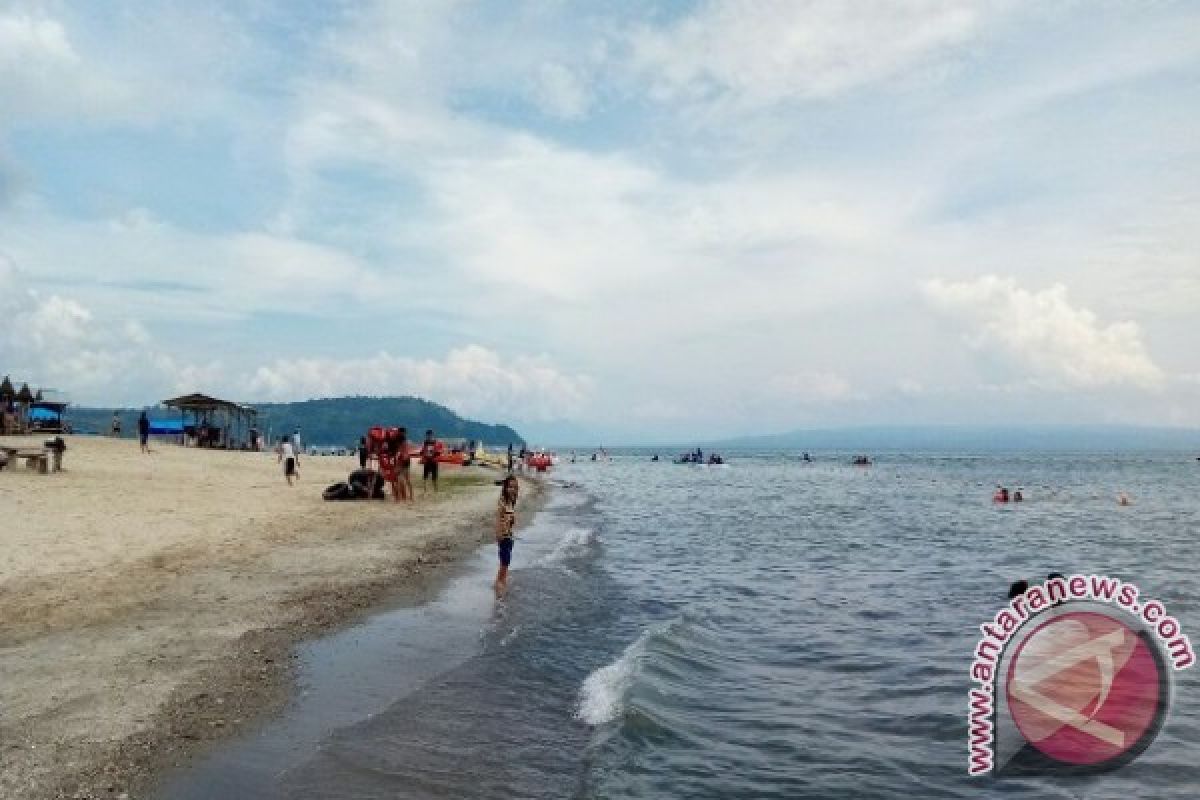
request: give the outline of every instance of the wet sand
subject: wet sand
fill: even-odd
[[[148,457],[132,441],[69,437],[64,473],[42,476],[21,470],[0,472],[0,790],[0,796],[30,798],[138,796],[153,775],[280,707],[287,695],[291,646],[297,641],[346,623],[383,599],[419,590],[436,567],[472,550],[491,535],[495,472],[444,470],[442,493],[422,497],[418,479],[416,507],[398,507],[390,502],[325,503],[319,492],[358,464],[350,457],[304,457],[299,486],[288,488],[273,455],[203,451],[158,444]]]

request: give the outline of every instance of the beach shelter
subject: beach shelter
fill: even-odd
[[[232,449],[245,440],[257,417],[257,412],[253,407],[199,393],[194,393],[162,401],[164,407],[179,410],[185,443],[192,441],[196,446]]]
[[[68,432],[64,419],[64,415],[69,403],[61,400],[43,399],[43,393],[39,391],[28,412],[28,419],[33,432],[60,433]]]

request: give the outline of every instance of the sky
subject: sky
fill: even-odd
[[[1200,4],[1192,2],[807,2],[325,2],[289,0],[73,3],[0,1],[0,373],[63,390],[77,404],[142,406],[190,390],[252,402],[353,394],[426,396],[473,418],[511,423],[530,439],[603,438],[613,443],[867,424],[1200,424]]]

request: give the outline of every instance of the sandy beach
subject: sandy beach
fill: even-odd
[[[21,469],[0,471],[0,781],[0,797],[135,797],[153,771],[176,763],[207,741],[225,737],[285,700],[290,644],[350,619],[371,604],[399,592],[487,538],[496,491],[491,473],[463,470],[443,472],[442,493],[419,498],[414,508],[386,502],[325,503],[319,491],[357,465],[349,457],[305,457],[298,487],[288,488],[273,454],[204,451],[157,444],[152,455],[140,454],[136,441],[69,437],[64,473],[43,476]]]

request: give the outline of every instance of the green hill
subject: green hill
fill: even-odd
[[[351,445],[372,425],[406,426],[410,437],[419,440],[427,428],[432,428],[440,439],[474,439],[492,446],[504,446],[511,442],[518,448],[524,443],[523,437],[508,425],[493,425],[463,418],[444,406],[415,397],[367,397],[358,396],[310,400],[297,402],[254,404],[259,412],[259,428],[275,436],[300,428],[305,445]],[[108,431],[114,409],[74,408],[68,409],[67,418],[77,432],[104,433]],[[135,435],[139,409],[117,409],[122,417],[124,435]],[[159,409],[150,411],[151,419],[164,418],[174,413]]]

